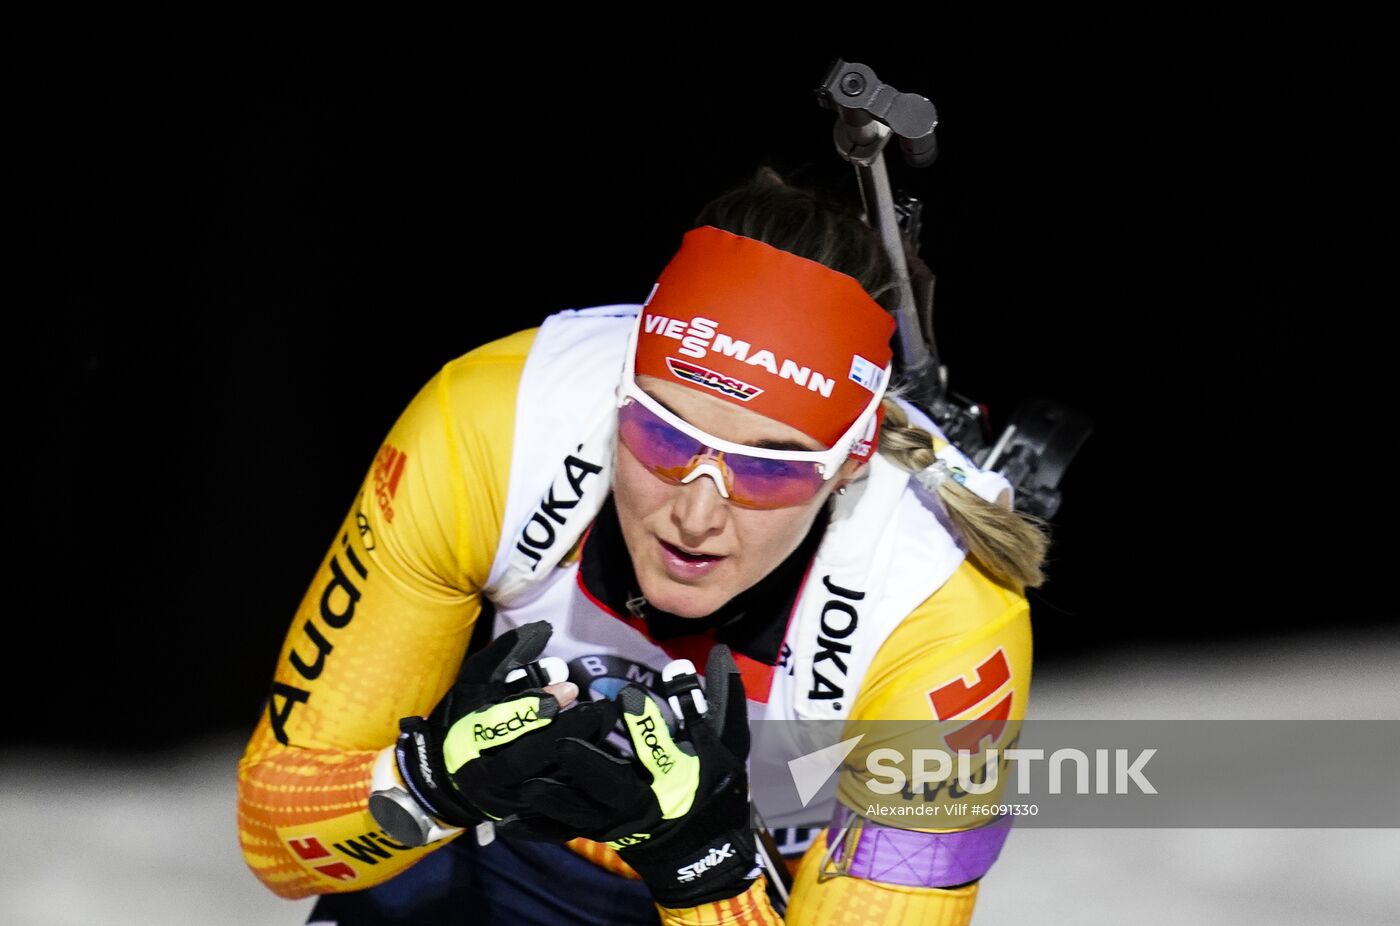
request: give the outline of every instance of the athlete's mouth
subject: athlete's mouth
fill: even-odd
[[[675,555],[687,561],[696,562],[703,562],[716,561],[725,557],[721,555],[692,552],[687,551],[680,547],[663,540],[659,540],[662,546]]]

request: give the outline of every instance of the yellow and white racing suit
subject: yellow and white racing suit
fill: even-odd
[[[258,878],[283,897],[358,890],[386,881],[451,840],[406,849],[384,834],[366,809],[373,767],[396,738],[400,717],[428,714],[455,679],[484,603],[493,603],[509,554],[529,566],[536,552],[521,537],[542,540],[536,486],[512,489],[512,478],[521,479],[523,418],[534,414],[536,398],[571,381],[559,365],[580,352],[555,341],[528,403],[519,400],[541,329],[530,329],[479,347],[448,363],[421,388],[391,428],[293,618],[277,661],[270,697],[239,766],[239,832],[245,859]],[[610,587],[608,558],[590,555],[591,533],[546,568],[548,580],[502,594],[494,632],[548,614],[557,631],[545,655],[563,655],[586,697],[606,696],[609,684],[650,680],[670,658],[685,655],[700,666],[713,639],[730,641],[741,668],[753,718],[791,717],[801,701],[850,720],[964,720],[994,747],[1013,742],[1024,714],[1032,664],[1029,606],[1025,597],[994,582],[972,559],[957,555],[936,588],[864,641],[864,658],[851,650],[853,619],[838,640],[817,625],[812,642],[799,642],[798,593],[789,587],[781,610],[745,622],[740,634],[662,632],[618,605],[625,591]],[[962,924],[970,919],[979,882],[929,887],[853,875],[817,880],[828,833],[820,827],[799,859],[786,923]],[[738,898],[687,910],[657,908],[660,923],[778,923],[761,879]],[[568,847],[620,878],[636,875],[605,845],[577,838]],[[606,496],[608,488],[583,459],[564,466],[564,485]],[[577,500],[566,493],[545,495],[544,521],[555,527]],[[983,821],[970,820],[943,829],[912,827],[934,837],[953,836]],[[797,583],[815,586],[808,567]]]

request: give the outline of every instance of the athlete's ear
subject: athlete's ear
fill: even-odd
[[[838,491],[850,483],[864,476],[868,462],[861,462],[851,458],[846,459],[835,478],[835,487],[834,491]]]

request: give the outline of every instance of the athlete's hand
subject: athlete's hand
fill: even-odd
[[[527,779],[559,773],[553,750],[562,738],[589,744],[601,742],[616,722],[617,708],[607,701],[579,704],[566,711],[561,709],[577,697],[577,686],[562,680],[568,675],[561,659],[549,658],[536,662],[552,632],[551,625],[540,620],[506,632],[465,662],[457,681],[427,718],[403,717],[396,751],[397,767],[412,796],[434,817],[451,826],[468,827],[489,819],[507,825],[516,836],[560,843],[580,835],[576,830],[535,813],[520,788]]]
[[[746,699],[741,677],[727,647],[717,644],[708,655],[703,696],[692,665],[684,661],[672,662],[663,674],[663,689],[683,726],[679,739],[672,737],[657,706],[641,688],[630,684],[619,693],[624,725],[637,757],[625,761],[582,739],[561,740],[556,750],[564,776],[527,782],[523,794],[543,812],[597,840],[608,842],[644,879],[658,904],[675,909],[734,897],[746,890],[758,873],[755,836],[751,823],[746,767],[749,739]]]

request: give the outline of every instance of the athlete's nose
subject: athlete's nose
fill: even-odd
[[[726,483],[728,473],[723,461],[723,453],[707,450],[703,453],[698,453],[691,459],[686,474],[681,480],[682,484],[688,484],[706,476],[710,477],[722,498],[729,498],[729,493]]]
[[[672,518],[682,533],[682,538],[697,542],[709,535],[722,530],[727,507],[721,458],[709,456],[695,463],[682,485],[676,487],[677,495],[672,508]]]

